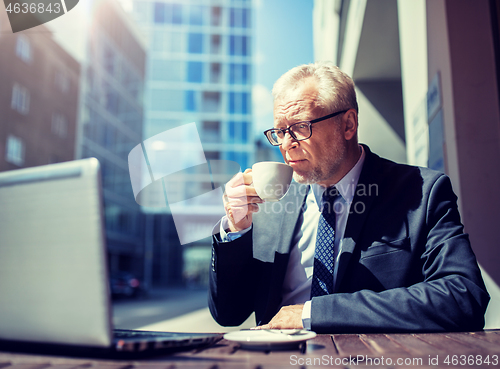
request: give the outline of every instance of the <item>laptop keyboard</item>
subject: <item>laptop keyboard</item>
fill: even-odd
[[[164,332],[145,331],[131,330],[125,330],[115,329],[113,332],[114,337],[118,339],[137,338],[143,339],[154,338],[167,338],[176,337],[180,335],[186,335],[182,333]]]
[[[190,348],[194,348],[198,346],[215,342],[221,338],[222,334],[198,333],[164,332],[147,331],[118,329],[113,330],[115,350],[120,351],[139,352],[154,349]]]

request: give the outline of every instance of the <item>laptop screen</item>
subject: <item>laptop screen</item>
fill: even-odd
[[[0,173],[0,287],[2,302],[0,306],[0,339],[106,347],[111,345],[111,313],[108,289],[107,266],[104,236],[99,164],[96,159],[85,159],[70,162],[17,170]]]

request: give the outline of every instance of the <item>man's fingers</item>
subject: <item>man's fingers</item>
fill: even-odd
[[[226,213],[230,220],[233,224],[237,224],[244,219],[250,215],[259,211],[258,205],[254,204],[248,204],[244,206],[238,207],[240,206],[231,206],[231,204],[226,204],[225,209]]]
[[[259,211],[259,208],[257,204],[253,204],[235,205],[231,203],[227,203],[226,202],[225,207],[226,212],[237,213],[241,213],[245,214],[250,213],[254,213]]]
[[[236,197],[230,196],[229,197],[227,193],[224,193],[223,199],[224,205],[229,204],[233,206],[244,206],[248,204],[257,204],[264,203],[264,200],[257,196],[248,196]]]
[[[258,203],[262,203],[264,202],[257,194],[254,187],[251,185],[253,180],[250,168],[241,173],[236,174],[226,185],[223,199],[225,211],[230,223],[230,229],[235,230],[244,229],[251,225],[252,219],[252,214],[259,211]]]
[[[229,198],[237,198],[248,197],[257,196],[257,194],[255,188],[247,185],[243,185],[235,187],[226,186],[225,191],[225,192]]]
[[[240,205],[252,203],[260,203],[264,202],[257,194],[255,188],[251,185],[252,181],[251,169],[247,169],[244,173],[239,173],[232,178],[225,186],[224,201],[225,203],[228,202],[234,205]]]
[[[249,185],[253,182],[253,178],[251,173],[251,169],[248,169],[244,171],[246,172],[241,173],[241,172],[236,174],[232,179],[227,182],[226,187],[235,187],[245,185]]]
[[[270,325],[271,324],[263,324],[265,325],[257,326],[249,329],[256,330],[271,329],[272,329]]]
[[[302,313],[303,305],[291,305],[282,307],[278,313],[273,317],[269,323],[255,328],[257,329],[303,329],[301,315],[302,317]]]

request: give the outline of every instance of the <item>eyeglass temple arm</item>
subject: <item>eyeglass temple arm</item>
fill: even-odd
[[[343,113],[347,112],[350,109],[346,109],[348,110],[345,110],[337,112],[324,116],[320,118],[314,119],[308,122],[312,123],[310,124],[322,121],[336,116]]]

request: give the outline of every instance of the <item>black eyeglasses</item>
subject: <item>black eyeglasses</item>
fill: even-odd
[[[288,128],[284,129],[275,128],[264,131],[264,133],[269,141],[273,146],[277,146],[281,145],[284,139],[286,133],[288,132],[295,141],[305,140],[311,137],[312,133],[312,124],[331,118],[343,113],[347,112],[349,109],[340,111],[309,121],[303,121],[290,125]]]

